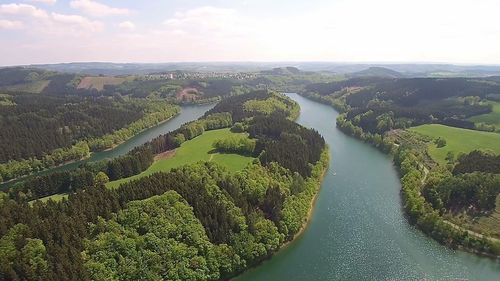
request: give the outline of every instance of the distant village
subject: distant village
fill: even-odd
[[[252,79],[257,77],[257,73],[245,72],[193,72],[171,71],[173,72],[168,72],[149,74],[143,76],[142,78],[145,80],[176,80],[199,79],[208,79],[212,78],[217,79],[225,78],[229,79],[242,80]]]

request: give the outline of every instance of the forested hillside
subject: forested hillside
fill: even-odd
[[[139,132],[171,117],[180,111],[178,107],[161,100],[154,101],[112,98],[108,97],[90,98],[75,96],[49,96],[37,94],[11,94],[3,96],[9,100],[10,104],[0,104],[0,130],[4,133],[0,134],[0,180],[7,180],[15,178],[58,165],[68,161],[81,159],[88,156],[90,152],[110,148],[126,140]]]
[[[0,277],[5,280],[27,279],[56,280],[80,279],[89,280],[165,279],[172,280],[223,280],[269,257],[300,230],[305,221],[328,161],[324,140],[317,132],[304,128],[289,120],[298,114],[297,104],[283,96],[264,92],[255,92],[229,98],[199,120],[183,125],[180,129],[156,139],[120,158],[82,166],[78,170],[36,178],[2,195],[0,203],[0,244],[4,250],[0,251]],[[126,176],[150,165],[154,154],[174,149],[184,142],[196,137],[205,131],[229,126],[236,131],[247,131],[255,142],[248,152],[259,157],[240,172],[233,173],[213,162],[202,162],[184,166],[129,182],[114,189],[104,187],[109,178]],[[58,202],[53,201],[28,203],[28,201],[61,191],[69,194],[69,198]],[[234,143],[228,139],[224,148]]]

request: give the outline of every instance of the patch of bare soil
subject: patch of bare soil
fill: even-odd
[[[177,100],[182,101],[194,101],[199,98],[200,93],[197,88],[187,87],[189,88],[185,88],[178,92],[176,95]]]
[[[154,157],[154,160],[157,161],[159,160],[172,158],[175,154],[176,151],[174,150],[171,150],[158,154]]]

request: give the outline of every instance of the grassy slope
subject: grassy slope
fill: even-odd
[[[491,113],[485,114],[480,115],[469,118],[470,121],[477,123],[484,123],[488,124],[493,125],[498,129],[500,129],[500,102],[491,102],[492,106],[493,106],[492,111]]]
[[[100,91],[103,90],[105,85],[117,85],[122,83],[128,80],[132,80],[134,78],[117,77],[107,76],[99,77],[101,76],[94,77],[96,76],[87,76],[82,79],[80,83],[77,87],[79,89],[89,89],[94,88]]]
[[[445,157],[449,151],[453,152],[456,155],[461,152],[467,153],[476,149],[482,149],[491,150],[500,155],[500,134],[494,133],[471,130],[452,127],[436,124],[427,124],[411,128],[410,130],[426,135],[430,136],[434,138],[441,137],[445,139],[447,144],[441,148],[437,148],[433,143],[429,147],[429,153],[435,160],[441,164],[445,164],[446,162]]]
[[[47,87],[50,81],[48,80],[41,80],[39,81],[31,82],[20,84],[9,86],[2,87],[3,90],[12,91],[16,91],[32,93],[40,93],[44,90],[43,89]]]
[[[155,162],[145,171],[140,174],[108,183],[107,187],[112,188],[116,188],[122,183],[158,172],[163,171],[167,171],[173,168],[183,165],[200,161],[214,161],[226,167],[231,171],[235,171],[243,169],[247,164],[253,161],[253,157],[247,157],[235,154],[230,154],[210,153],[213,150],[212,145],[215,140],[227,137],[234,134],[228,129],[222,129],[218,130],[208,131],[202,135],[184,143],[176,151],[174,157],[167,159],[162,159]]]
[[[252,162],[254,158],[233,154],[229,154],[211,153],[213,142],[218,139],[225,138],[234,134],[228,129],[221,129],[219,130],[207,131],[202,135],[184,143],[176,151],[175,155],[171,158],[158,160],[145,171],[140,174],[131,177],[109,182],[106,186],[109,188],[116,188],[122,183],[135,179],[149,175],[156,172],[167,171],[173,168],[183,165],[200,161],[214,161],[226,167],[231,171],[237,171],[243,169],[248,163]],[[40,201],[44,202],[50,199],[54,201],[59,201],[68,196],[67,194],[56,194],[54,195],[38,199]]]

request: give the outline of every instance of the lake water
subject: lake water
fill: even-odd
[[[439,244],[408,224],[404,216],[401,204],[399,178],[390,158],[372,147],[342,133],[334,126],[338,113],[330,107],[307,99],[295,94],[288,94],[301,105],[301,115],[297,121],[304,126],[317,129],[323,136],[330,147],[331,157],[330,167],[321,188],[310,224],[303,234],[289,246],[261,265],[234,279],[239,281],[250,280],[287,280],[474,280],[500,280],[500,264],[492,260],[460,251],[453,251]]]

